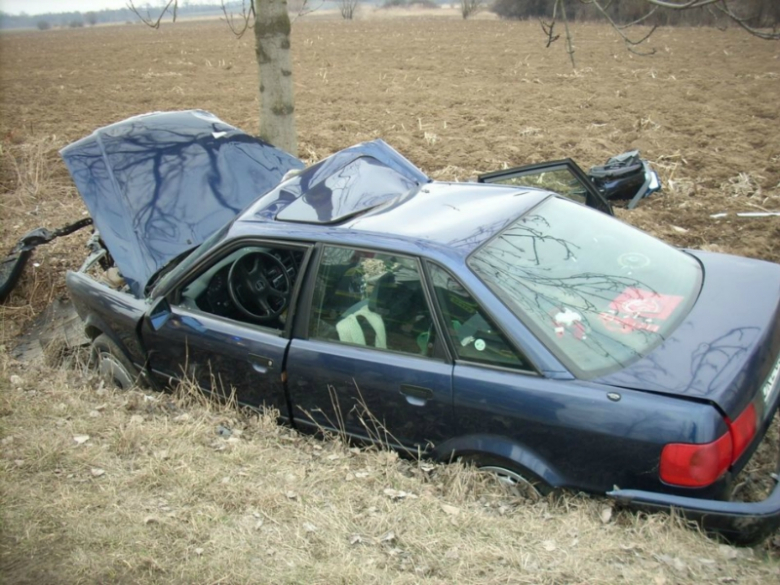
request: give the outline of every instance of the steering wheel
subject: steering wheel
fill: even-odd
[[[231,299],[242,314],[257,323],[268,323],[278,318],[288,306],[291,289],[291,281],[283,263],[270,253],[258,250],[246,253],[234,262],[228,274],[228,291]]]

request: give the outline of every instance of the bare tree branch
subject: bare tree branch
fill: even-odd
[[[246,0],[242,0],[241,12],[239,16],[241,21],[237,27],[235,21],[236,16],[232,12],[229,14],[224,0],[221,0],[221,6],[224,17],[223,19],[233,34],[240,39],[253,24],[256,16],[255,13],[254,2],[250,0],[249,8],[246,7]]]
[[[166,5],[162,9],[155,21],[147,9],[146,16],[141,14],[134,4],[133,0],[128,0],[127,6],[143,23],[152,28],[159,29],[162,20],[165,14],[170,10],[172,14],[172,19],[175,23],[177,16],[178,4],[178,0],[168,0]]]
[[[609,23],[612,27],[622,38],[628,50],[636,54],[646,56],[654,54],[656,51],[654,48],[646,52],[639,51],[634,48],[648,40],[656,30],[657,25],[654,25],[648,33],[642,37],[636,40],[632,39],[622,31],[627,26],[620,26],[611,18],[606,9],[600,4],[599,0],[591,0],[591,4],[596,8]],[[692,0],[695,1],[709,2],[711,0]],[[646,15],[639,20],[643,20],[648,16]]]
[[[325,0],[321,0],[317,6],[311,7],[309,0],[303,0],[300,10],[296,14],[291,20],[292,24],[300,17],[306,16],[308,14],[320,9],[323,5]]]
[[[569,27],[568,20],[563,0],[556,0],[556,2],[560,3],[561,15],[564,23],[564,27],[566,36],[566,50],[569,55],[572,65],[572,67],[576,69],[576,65],[574,57],[574,51],[572,35],[571,35]]]

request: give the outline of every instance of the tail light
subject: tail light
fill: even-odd
[[[732,422],[726,419],[733,442],[733,446],[732,463],[737,461],[744,452],[756,435],[757,427],[757,417],[755,405],[752,403]]]
[[[665,446],[662,452],[659,471],[661,480],[669,484],[687,487],[704,487],[713,483],[725,473],[731,465],[739,459],[756,435],[757,419],[755,406],[751,403],[733,422],[725,418],[729,430],[714,442],[703,444],[671,443]]]

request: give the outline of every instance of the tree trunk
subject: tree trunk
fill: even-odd
[[[294,103],[290,41],[291,24],[287,10],[287,0],[254,0],[256,17],[255,23],[256,53],[259,71],[260,121],[259,137],[297,157],[297,138],[294,114]]]

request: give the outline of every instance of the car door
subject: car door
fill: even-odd
[[[614,215],[611,205],[598,190],[581,168],[570,158],[557,161],[547,162],[491,172],[478,176],[477,181],[483,183],[492,183],[540,188],[551,191],[610,215]]]
[[[324,246],[319,256],[318,266],[309,283],[310,310],[301,324],[301,335],[294,335],[287,359],[288,389],[296,426],[333,431],[419,452],[451,435],[452,418],[452,366],[445,357],[441,336],[432,314],[429,294],[417,259],[403,255],[337,246]]]
[[[152,374],[162,382],[187,380],[214,394],[234,398],[240,403],[256,407],[271,407],[279,410],[284,419],[288,413],[282,375],[300,277],[308,255],[306,247],[256,241],[248,241],[230,245],[189,275],[163,299],[157,301],[144,323],[142,333]]]

